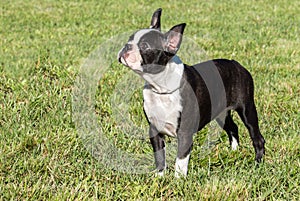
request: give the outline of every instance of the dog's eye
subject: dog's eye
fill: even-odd
[[[150,49],[150,47],[148,43],[146,42],[142,42],[141,44],[140,42],[139,48],[140,46],[140,50],[144,51],[148,49]]]

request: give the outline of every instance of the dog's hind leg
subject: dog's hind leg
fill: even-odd
[[[167,167],[166,162],[165,151],[165,147],[164,136],[158,132],[156,128],[152,125],[150,125],[149,134],[151,143],[153,148],[155,161],[157,174],[158,176],[162,176],[164,175],[164,171],[166,168]]]
[[[228,136],[230,144],[232,148],[232,150],[236,150],[238,147],[239,143],[238,128],[236,124],[234,122],[231,116],[231,111],[229,110],[226,115],[225,119],[217,118],[216,120],[219,125],[225,130]]]
[[[254,148],[255,148],[256,156],[255,158],[257,162],[261,162],[261,159],[265,152],[265,148],[264,147],[265,141],[262,135],[261,135],[258,123],[258,120],[256,108],[253,100],[252,102],[248,102],[244,107],[239,108],[236,110],[241,118],[243,122],[247,128],[250,134],[250,136],[252,140]]]

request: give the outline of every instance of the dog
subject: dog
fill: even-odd
[[[211,121],[215,119],[228,135],[230,144],[233,150],[237,149],[239,143],[238,128],[234,122],[231,115],[231,110],[236,111],[249,131],[255,151],[255,160],[260,163],[265,152],[265,141],[260,132],[256,107],[254,101],[254,86],[252,77],[248,71],[240,64],[236,60],[218,59],[211,60],[191,66],[184,64],[176,54],[180,47],[186,23],[179,24],[173,27],[167,33],[161,33],[161,17],[162,9],[160,8],[153,13],[151,21],[150,28],[142,29],[137,31],[129,37],[128,41],[118,54],[118,58],[119,62],[128,67],[143,78],[145,81],[143,92],[144,104],[143,106],[146,117],[149,123],[149,135],[151,144],[153,148],[157,174],[163,176],[167,167],[165,153],[165,147],[164,136],[166,135],[177,138],[178,142],[177,155],[175,165],[175,177],[186,177],[188,170],[188,164],[193,143],[193,135]],[[194,52],[191,48],[190,53]]]

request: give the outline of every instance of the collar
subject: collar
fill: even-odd
[[[151,90],[153,92],[160,95],[167,95],[172,94],[181,88],[181,86],[178,87],[172,90],[168,91],[169,90],[161,92],[160,92],[155,89],[152,85],[148,84],[144,86],[146,87],[144,88],[147,88]]]

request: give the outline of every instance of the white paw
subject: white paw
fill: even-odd
[[[163,177],[165,173],[164,174],[165,170],[162,171],[157,171],[155,174],[156,177]]]
[[[190,155],[187,155],[186,157],[182,159],[176,158],[175,169],[175,176],[176,178],[185,177],[187,176],[188,168],[188,164]]]
[[[231,144],[232,150],[235,150],[233,151],[237,150],[238,146],[238,144],[237,140],[233,137],[232,138],[232,142]]]

